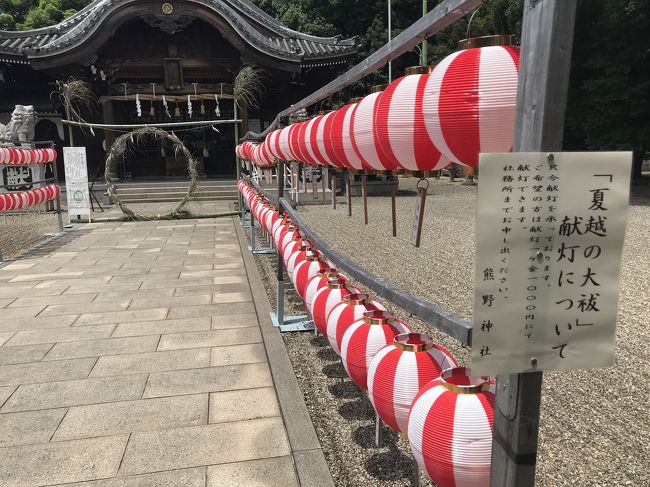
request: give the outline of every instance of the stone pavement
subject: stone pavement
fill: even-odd
[[[250,253],[240,250],[246,244],[241,228],[231,218],[163,222],[86,224],[58,239],[50,240],[20,259],[0,268],[0,486],[84,485],[89,487],[146,486],[191,487],[333,485],[280,336],[268,320],[269,304]]]

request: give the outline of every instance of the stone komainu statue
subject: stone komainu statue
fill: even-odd
[[[25,106],[17,104],[11,116],[10,122],[6,125],[0,124],[0,142],[7,142],[14,143],[29,142],[33,140],[35,135],[36,115],[33,105]]]

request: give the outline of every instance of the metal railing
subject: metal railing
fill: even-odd
[[[266,198],[275,205],[279,206],[296,223],[298,227],[322,254],[344,273],[376,294],[416,317],[455,338],[465,345],[471,346],[472,326],[471,322],[450,312],[435,304],[420,298],[374,274],[370,273],[358,264],[335,250],[300,217],[290,201],[273,194],[263,188],[252,179],[245,178],[251,185]]]

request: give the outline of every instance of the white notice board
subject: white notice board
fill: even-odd
[[[478,375],[492,375],[529,371],[605,367],[614,362],[619,272],[627,216],[632,157],[632,152],[586,153],[512,153],[480,155],[478,195],[472,372]]]
[[[89,223],[91,220],[91,210],[85,147],[64,147],[63,149],[68,213],[69,221],[71,221],[73,215],[87,216]]]

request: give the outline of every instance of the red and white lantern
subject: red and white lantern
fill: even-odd
[[[288,243],[283,250],[282,254],[284,263],[290,278],[291,278],[291,274],[289,272],[289,262],[293,255],[301,252],[305,253],[307,250],[311,249],[312,245],[308,239],[302,237],[296,240],[295,239]],[[293,273],[293,268],[291,270]]]
[[[316,139],[316,135],[318,131],[318,128],[324,116],[320,115],[308,120],[304,134],[304,144],[308,159],[316,165],[325,165],[325,159],[321,156]]]
[[[400,320],[396,319],[392,314],[386,311],[370,311],[365,313],[362,319],[352,324],[344,334],[341,343],[341,358],[346,371],[352,380],[362,389],[367,389],[367,371],[371,361],[380,350],[393,342],[394,337],[398,335],[411,332],[410,328]]]
[[[477,167],[479,152],[508,152],[512,150],[519,65],[519,48],[511,46],[493,46],[463,50],[449,55],[436,66],[427,81],[422,106],[422,110],[426,128],[432,141],[445,158],[460,164]]]
[[[349,285],[348,279],[337,277],[329,279],[327,285],[318,290],[313,299],[310,309],[310,313],[316,327],[321,334],[326,335],[327,331],[327,318],[329,314],[336,305],[342,302],[343,298],[348,295],[354,293],[361,293],[358,289]]]
[[[283,159],[283,153],[279,151],[278,144],[278,140],[281,130],[279,129],[271,132],[266,136],[266,141],[268,145],[269,151],[274,158],[279,159]]]
[[[271,228],[271,234],[274,241],[276,240],[276,233],[281,229],[291,224],[292,220],[285,214],[284,214],[276,220]]]
[[[371,362],[368,368],[368,395],[380,418],[393,429],[399,432],[406,433],[408,426],[408,416],[413,400],[419,391],[429,382],[439,377],[443,370],[450,368],[457,367],[456,361],[446,349],[434,343],[431,337],[417,333],[411,333],[395,336],[392,344],[380,350]]]
[[[342,160],[345,160],[345,166],[350,169],[355,170],[364,170],[364,163],[355,150],[352,140],[351,131],[352,118],[359,103],[355,103],[346,106],[339,110],[339,114],[334,120],[332,125],[333,143],[336,153]]]
[[[296,291],[304,301],[306,301],[305,292],[308,284],[312,278],[316,276],[319,271],[323,271],[325,269],[333,269],[329,263],[325,261],[315,249],[310,250],[312,251],[307,251],[305,258],[302,262],[297,263],[292,274],[292,280]]]
[[[422,108],[426,84],[429,78],[429,74],[412,74],[400,78],[389,84],[377,101],[376,113],[375,136],[376,140],[381,141],[377,146],[384,159],[391,165],[413,171],[435,170],[444,168],[452,162],[443,156],[433,143],[426,128]]]
[[[291,243],[300,241],[304,236],[300,231],[297,226],[292,225],[287,228],[288,231],[280,235],[280,237],[277,248],[280,249],[280,253],[285,263],[289,256],[286,253],[288,247]]]
[[[37,205],[56,198],[60,196],[60,187],[57,185],[48,185],[48,186],[40,188],[23,191],[0,194],[0,211],[7,211],[25,208],[31,206]]]
[[[326,286],[330,278],[334,278],[339,276],[338,270],[332,266],[328,266],[316,272],[316,275],[309,280],[305,288],[303,299],[307,310],[311,310],[312,303],[317,292],[322,288]]]
[[[276,221],[278,221],[280,217],[277,207],[270,205],[269,209],[272,211],[267,212],[265,217],[264,226],[267,232],[270,233],[272,232],[272,229]]]
[[[368,311],[379,310],[386,310],[380,303],[370,300],[367,294],[361,293],[354,293],[343,297],[343,300],[335,306],[329,314],[327,318],[326,334],[329,342],[333,350],[339,355],[341,354],[340,348],[343,336],[351,324],[363,318],[363,314]]]
[[[279,154],[281,154],[281,159],[287,161],[291,161],[296,160],[290,146],[290,132],[292,129],[293,125],[281,129],[278,139],[276,149]]]
[[[441,377],[429,383],[415,397],[408,420],[408,438],[412,452],[418,464],[439,487],[488,487],[490,483],[490,472],[495,390],[495,382],[488,377],[471,377],[471,369],[455,368],[444,371]]]
[[[285,220],[280,220],[281,224],[277,226],[273,232],[273,238],[276,245],[276,248],[280,249],[282,248],[281,243],[287,233],[291,234],[291,233],[297,229],[292,220],[289,219]]]
[[[326,148],[326,141],[330,136],[330,132],[332,124],[332,118],[335,112],[331,112],[324,115],[316,127],[315,135],[316,149],[316,153],[318,154],[318,158],[322,163],[324,165],[332,167],[337,165],[335,163],[330,157]]]
[[[379,149],[381,142],[375,135],[375,121],[379,99],[382,95],[382,92],[377,92],[364,97],[354,108],[351,117],[350,130],[349,134],[354,150],[361,161],[364,170],[385,170],[398,169],[397,165],[388,160]]]
[[[313,245],[310,241],[306,239],[302,239],[299,243],[299,247],[294,247],[294,249],[289,256],[286,263],[286,268],[288,276],[292,283],[294,282],[294,278],[293,274],[297,266],[307,258],[307,254],[313,250]]]

